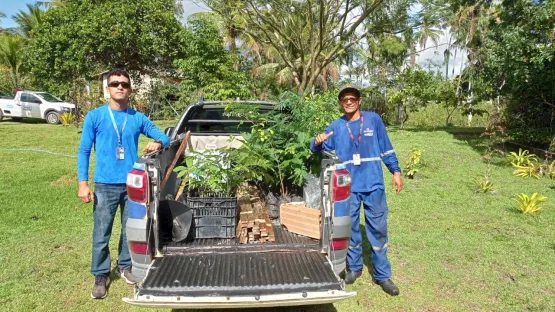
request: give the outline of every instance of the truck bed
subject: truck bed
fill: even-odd
[[[275,236],[275,242],[256,243],[246,244],[240,244],[238,238],[210,238],[196,239],[191,241],[179,242],[165,242],[164,247],[164,253],[168,254],[175,253],[201,252],[224,251],[231,251],[266,250],[296,250],[300,249],[313,250],[318,250],[320,247],[320,241],[315,239],[289,232],[279,224],[273,223],[273,227]]]
[[[302,252],[298,251],[291,252],[213,253],[208,254],[198,253],[167,255],[154,261],[139,291],[138,296],[255,296],[286,293],[298,293],[316,291],[341,290],[341,284],[331,268],[331,264],[323,254],[315,251]]]

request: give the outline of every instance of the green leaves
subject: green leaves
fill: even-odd
[[[519,211],[520,211],[524,214],[531,214],[535,213],[541,209],[540,204],[546,201],[548,197],[542,196],[538,196],[538,193],[534,192],[531,197],[524,193],[518,194],[513,198],[518,204]]]
[[[417,147],[413,147],[410,152],[406,160],[405,161],[405,167],[404,169],[406,177],[410,179],[413,179],[415,175],[419,170],[422,166],[421,158],[423,151],[423,150]]]
[[[234,70],[238,55],[226,50],[223,44],[224,41],[217,22],[213,14],[205,13],[201,15],[196,15],[189,18],[188,25],[184,36],[187,43],[184,47],[184,57],[177,59],[175,63],[184,79],[181,84],[181,92],[188,101],[195,100],[201,90],[205,99],[216,100],[223,100],[250,97],[249,83],[245,73]]]
[[[157,72],[166,72],[171,69],[173,59],[178,55],[183,43],[183,27],[174,15],[174,0],[100,1],[88,0],[66,1],[63,5],[48,9],[42,18],[41,26],[32,31],[33,37],[26,57],[31,70],[31,74],[41,89],[46,89],[58,94],[67,94],[74,81],[81,78],[93,79],[102,71],[118,66],[123,67],[132,72],[148,73]]]
[[[286,92],[281,98],[276,107],[275,111],[261,115],[251,108],[241,108],[230,104],[227,109],[238,114],[245,114],[249,120],[254,120],[251,132],[241,134],[246,142],[236,152],[243,157],[253,157],[264,161],[263,174],[268,177],[264,182],[271,187],[283,186],[282,192],[286,192],[286,188],[291,188],[303,185],[306,174],[310,171],[315,173],[319,165],[320,154],[312,154],[309,148],[311,140],[319,133],[332,121],[340,116],[336,95],[330,92],[314,96],[302,97],[292,92]]]
[[[528,150],[522,150],[520,147],[518,153],[512,152],[511,151],[507,157],[507,161],[515,167],[526,166],[533,164],[533,163],[538,161],[538,159],[536,155],[532,154],[530,154]]]

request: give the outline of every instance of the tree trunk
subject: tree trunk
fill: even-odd
[[[410,67],[414,67],[416,64],[416,49],[413,43],[410,48]]]
[[[231,52],[235,55],[238,55],[238,52],[236,42],[236,30],[234,26],[232,25],[230,25],[227,30],[228,32],[228,37],[230,41],[230,48]],[[234,69],[235,71],[239,71],[239,60],[238,58],[234,65]]]
[[[404,109],[403,104],[401,101],[397,106],[397,117],[396,122],[398,125],[402,125],[403,121],[403,115]]]

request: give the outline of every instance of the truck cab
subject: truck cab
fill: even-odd
[[[13,99],[8,99],[4,98],[0,99],[0,120],[4,117],[10,117],[14,120],[20,120],[24,118],[34,118],[45,119],[50,124],[56,124],[60,123],[60,116],[65,112],[75,112],[75,104],[67,103],[54,96],[47,92],[31,91],[18,91]]]
[[[237,238],[204,238],[174,242],[163,233],[171,232],[171,222],[165,222],[168,207],[162,201],[172,197],[181,182],[173,172],[162,189],[161,182],[187,131],[191,131],[185,152],[179,156],[179,163],[189,152],[201,150],[209,145],[223,146],[233,138],[240,138],[241,132],[248,131],[249,123],[226,115],[222,103],[200,101],[188,106],[175,127],[166,130],[172,141],[165,149],[151,153],[139,159],[128,176],[129,216],[126,227],[128,243],[132,261],[132,272],[137,282],[133,297],[123,299],[126,303],[146,307],[183,309],[269,307],[307,305],[330,303],[352,297],[357,293],[346,291],[343,279],[351,230],[351,220],[349,212],[350,174],[336,157],[327,153],[321,163],[319,206],[321,218],[321,234],[319,238],[311,238],[288,232],[277,220],[271,221],[276,241],[254,244],[241,244]],[[266,102],[244,102],[259,105],[261,110],[272,110],[275,104]]]

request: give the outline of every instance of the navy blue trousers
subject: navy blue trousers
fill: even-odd
[[[388,209],[384,189],[377,189],[370,192],[352,192],[350,200],[350,212],[352,220],[352,229],[350,242],[347,257],[347,265],[350,271],[360,271],[363,269],[362,244],[362,235],[360,229],[360,214],[361,202],[364,209],[365,225],[366,232],[371,248],[373,272],[373,278],[378,281],[388,280],[391,275],[391,267],[387,257],[388,234],[387,227],[387,223]]]

